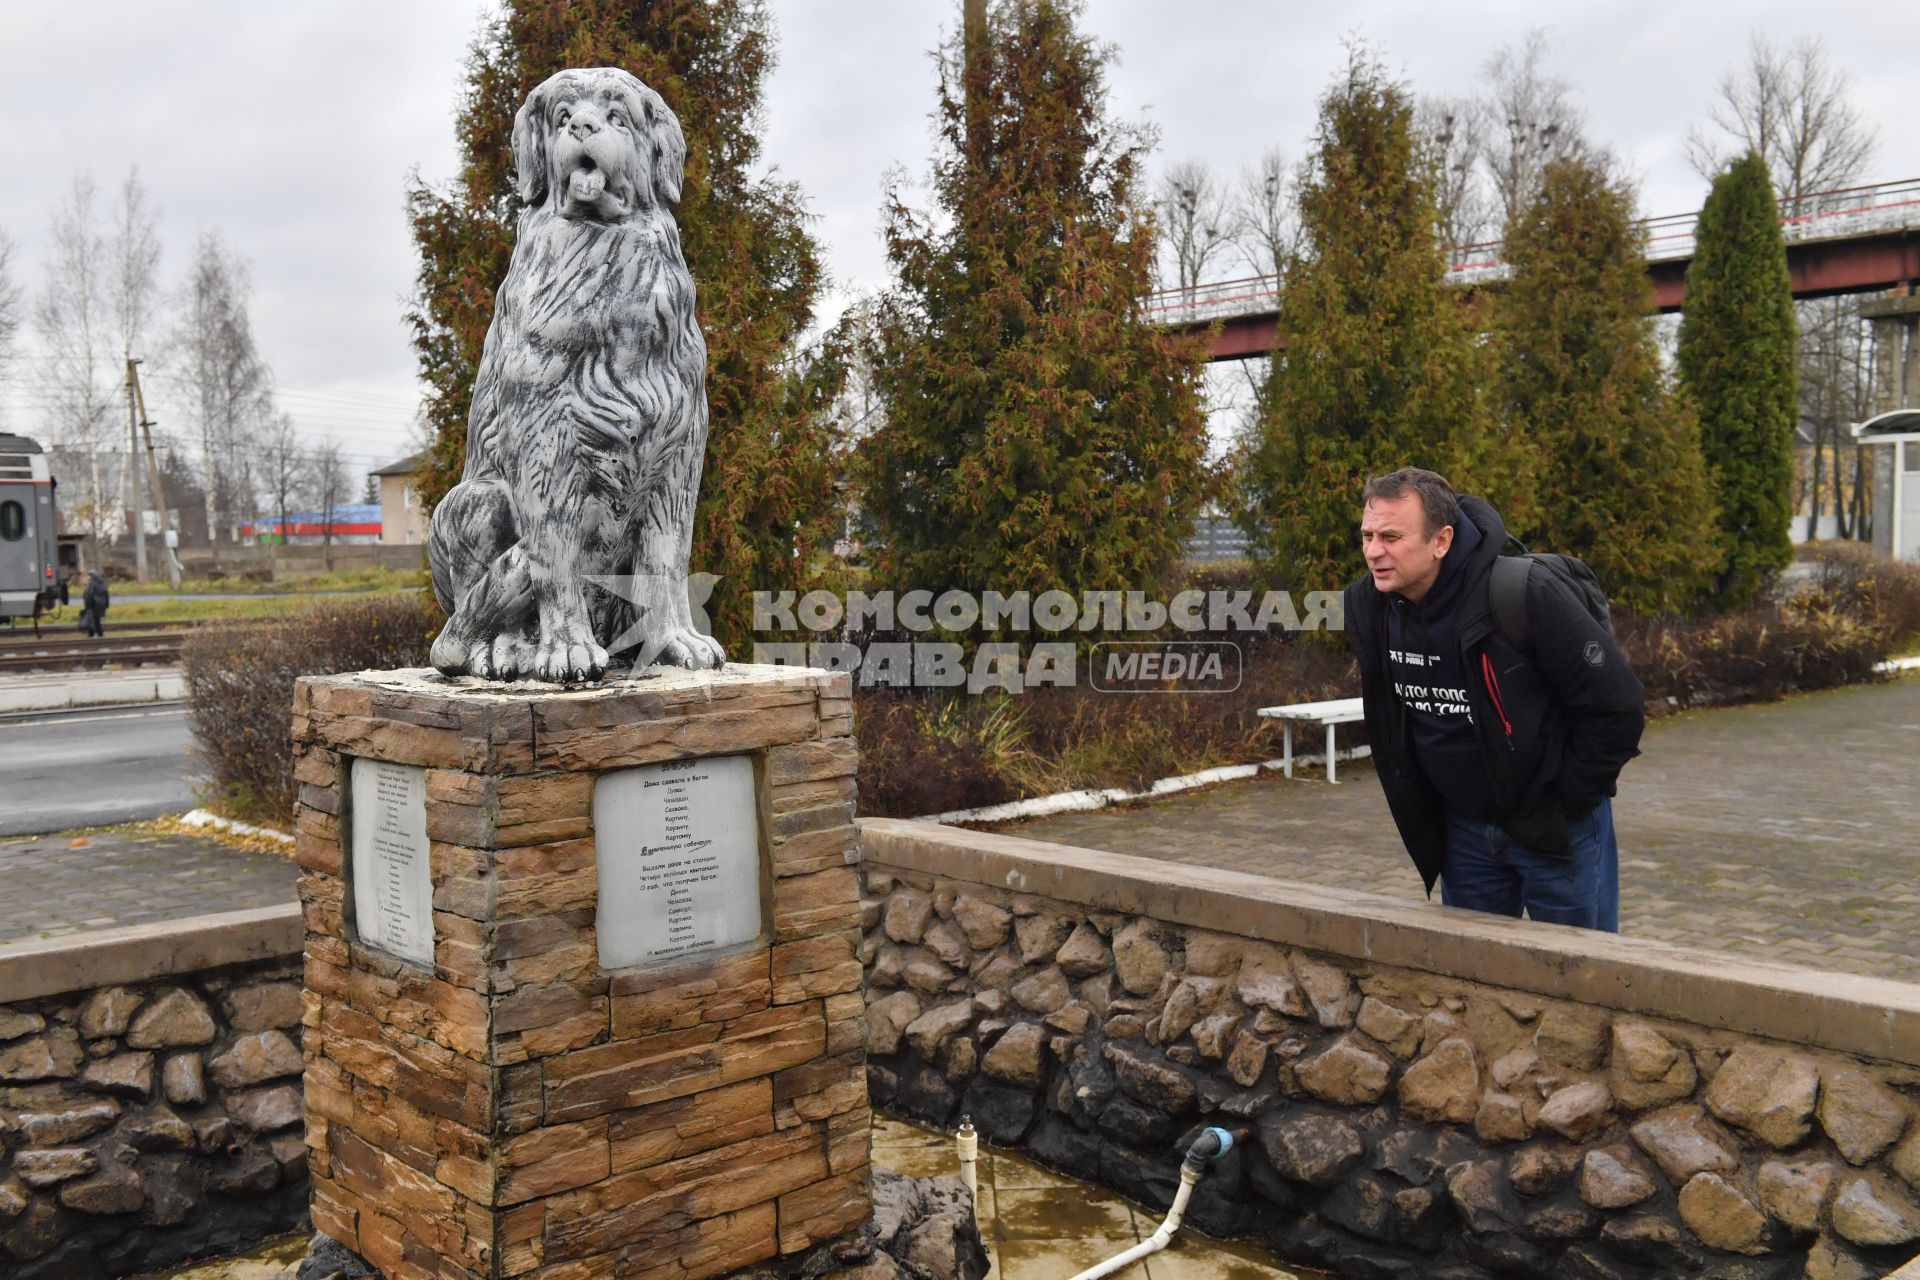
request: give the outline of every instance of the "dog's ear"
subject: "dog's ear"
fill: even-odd
[[[681,198],[686,155],[686,142],[678,119],[657,94],[649,90],[643,99],[648,134],[653,146],[652,168],[650,176],[657,198],[668,207],[677,206]]]
[[[517,168],[516,192],[528,206],[537,206],[546,200],[549,184],[549,171],[547,149],[547,84],[534,88],[516,114],[512,132],[512,148]]]

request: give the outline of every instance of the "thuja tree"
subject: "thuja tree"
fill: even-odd
[[[807,231],[801,195],[794,186],[755,175],[760,145],[754,130],[774,52],[769,16],[757,0],[513,0],[483,30],[470,51],[465,95],[456,120],[463,160],[460,176],[443,190],[416,180],[408,191],[408,210],[421,261],[409,318],[423,378],[433,390],[426,409],[435,437],[425,494],[431,503],[458,481],[464,465],[468,406],[497,287],[507,271],[520,207],[514,191],[510,137],[513,116],[533,86],[568,66],[622,66],[659,92],[683,124],[689,153],[678,218],[708,348],[709,435],[693,539],[692,569],[721,576],[708,610],[721,643],[736,646],[747,633],[750,591],[806,587],[824,562],[838,516],[835,439],[826,411],[844,367],[830,344],[797,350],[823,279],[819,250]]]
[[[1578,155],[1546,166],[1539,191],[1507,228],[1505,247],[1514,275],[1496,299],[1504,411],[1539,447],[1531,543],[1535,549],[1577,554],[1591,562],[1615,602],[1644,615],[1691,607],[1717,559],[1715,509],[1701,450],[1699,420],[1691,404],[1668,384],[1651,325],[1652,301],[1630,189],[1599,160]]]
[[[1149,291],[1156,236],[1139,183],[1147,139],[1105,115],[1107,52],[1075,27],[1080,6],[1060,0],[1012,0],[989,8],[973,38],[959,37],[939,54],[938,151],[932,176],[936,212],[917,211],[892,194],[885,215],[885,240],[895,282],[874,309],[872,373],[888,407],[886,423],[861,446],[865,505],[880,535],[879,575],[888,585],[943,590],[1152,589],[1176,555],[1206,494],[1199,342],[1152,328],[1138,312],[1135,299]]]
[[[1696,250],[1688,271],[1677,353],[1682,382],[1699,409],[1703,450],[1719,506],[1720,558],[1714,573],[1714,601],[1724,608],[1744,605],[1793,558],[1789,530],[1793,468],[1792,436],[1797,412],[1796,327],[1783,238],[1767,166],[1758,154],[1748,153],[1716,177],[1698,221]]]
[[[1474,312],[1446,282],[1437,204],[1413,127],[1414,103],[1365,49],[1355,47],[1341,76],[1321,100],[1314,147],[1299,188],[1301,248],[1285,272],[1279,323],[1286,348],[1275,356],[1241,466],[1241,511],[1263,569],[1275,580],[1310,590],[1335,587],[1361,570],[1357,531],[1360,489],[1368,476],[1411,464],[1439,470],[1462,489],[1484,491],[1499,503],[1523,490],[1520,453],[1481,411],[1490,364],[1474,332]]]

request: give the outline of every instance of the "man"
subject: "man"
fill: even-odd
[[[1345,623],[1360,666],[1369,740],[1395,822],[1430,894],[1437,878],[1447,905],[1618,932],[1618,858],[1610,805],[1620,770],[1635,754],[1644,723],[1644,693],[1610,634],[1588,611],[1572,587],[1542,565],[1531,568],[1524,592],[1532,639],[1522,649],[1495,627],[1489,582],[1508,535],[1500,516],[1478,498],[1457,496],[1441,475],[1405,467],[1367,482],[1361,533],[1368,573],[1345,590]]]
[[[95,571],[90,573],[83,595],[83,608],[79,623],[84,634],[91,636],[104,636],[104,615],[109,606],[109,589],[102,575]]]

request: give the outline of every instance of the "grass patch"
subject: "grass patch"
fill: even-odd
[[[306,594],[322,592],[366,592],[424,588],[429,585],[429,575],[424,566],[413,569],[378,567],[346,569],[310,574],[288,574],[268,579],[263,568],[228,574],[215,578],[201,577],[183,578],[179,594]],[[145,584],[119,580],[112,584],[114,591],[132,594],[174,594],[163,575],[157,575],[153,581]]]
[[[339,595],[318,595],[303,591],[267,596],[196,600],[180,598],[110,604],[106,619],[109,636],[118,628],[134,628],[141,624],[163,622],[242,621],[282,618],[300,613]],[[40,624],[42,631],[64,627],[77,629],[80,611],[76,603],[43,615]],[[417,590],[370,590],[354,598],[383,599],[421,595]]]

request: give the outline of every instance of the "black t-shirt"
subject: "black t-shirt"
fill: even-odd
[[[1469,562],[1482,539],[1479,531],[1463,512],[1436,582],[1420,602],[1412,603],[1395,593],[1388,608],[1387,675],[1406,711],[1409,741],[1414,760],[1453,813],[1481,820],[1491,818],[1495,800],[1478,732],[1474,726],[1457,632],[1458,607]]]

